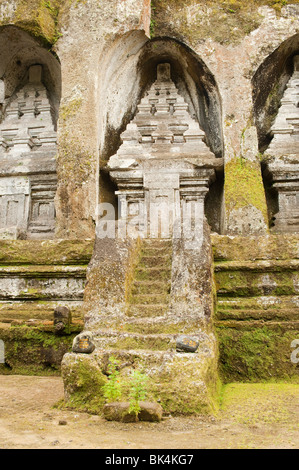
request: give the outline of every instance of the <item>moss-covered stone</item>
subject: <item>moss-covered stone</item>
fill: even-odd
[[[99,338],[100,343],[102,348],[106,348],[120,350],[141,350],[163,351],[170,350],[175,351],[176,346],[175,335],[161,334],[146,335],[144,334],[137,334],[122,332],[120,331],[110,335],[108,331],[107,336]],[[106,333],[102,332],[103,336]]]
[[[107,381],[107,377],[102,373],[92,355],[84,354],[77,354],[72,353],[64,355],[61,371],[64,384],[65,396],[65,406],[79,410],[89,412],[95,414],[101,414],[105,401],[102,388]]]
[[[205,414],[217,414],[219,406],[220,389],[221,385],[217,374],[217,363],[213,354],[195,354],[154,351],[114,350],[105,349],[97,352],[96,356],[100,369],[106,371],[108,359],[112,354],[119,362],[120,376],[123,386],[123,399],[128,398],[130,370],[135,369],[144,370],[149,378],[147,384],[147,399],[159,402],[165,412],[178,415]]]
[[[216,324],[219,341],[220,355],[220,371],[222,380],[227,383],[236,381],[249,382],[256,382],[276,380],[281,380],[299,382],[299,366],[291,361],[291,342],[298,337],[298,322],[290,323],[274,323],[265,325],[263,322],[238,322],[232,323],[225,322]]]
[[[225,165],[225,180],[224,185],[225,203],[225,207],[227,219],[227,225],[229,228],[229,232],[233,231],[233,222],[229,219],[233,218],[233,213],[238,213],[243,209],[248,207],[255,209],[261,220],[258,224],[256,220],[252,220],[252,225],[256,224],[260,227],[269,225],[267,219],[268,215],[264,189],[260,165],[259,163],[246,160],[242,158],[233,158]]]
[[[253,382],[274,380],[299,381],[298,366],[291,361],[291,342],[298,337],[299,326],[298,319],[298,273],[299,239],[298,235],[269,235],[264,237],[212,236],[215,265],[215,283],[217,291],[216,326],[219,340],[220,366],[221,377],[224,382],[238,381]]]
[[[293,271],[291,269],[285,272],[272,272],[264,274],[259,272],[241,271],[236,270],[216,273],[215,278],[216,286],[218,294],[222,296],[226,295],[239,297],[240,296],[244,296],[283,295],[294,295],[298,294],[298,287],[296,281],[297,271]]]
[[[76,114],[80,108],[80,107],[82,103],[82,99],[81,97],[79,98],[74,98],[71,100],[66,104],[62,104],[60,107],[59,113],[59,117],[61,121],[65,121]]]
[[[245,297],[235,297],[219,296],[217,305],[216,316],[216,320],[240,320],[240,327],[243,321],[257,320],[265,322],[278,321],[283,322],[298,321],[299,313],[298,296],[271,296]]]
[[[18,27],[26,31],[33,36],[37,38],[46,45],[53,45],[61,35],[57,28],[57,20],[59,12],[59,8],[63,0],[15,0],[12,8],[8,10],[8,15],[2,17],[1,25],[13,24]],[[2,0],[0,4],[7,4],[8,2]]]
[[[23,322],[33,319],[43,321],[53,321],[53,315],[55,307],[61,306],[62,302],[55,300],[26,300],[20,301],[8,301],[0,303],[0,323],[5,323],[9,324],[14,321]],[[78,322],[83,325],[83,315],[81,301],[67,305],[70,307],[73,321]],[[64,301],[63,305],[67,304]]]
[[[299,236],[295,234],[283,234],[243,237],[245,236],[227,236],[212,234],[211,238],[212,242],[214,261],[235,261],[240,262],[248,260],[280,260],[299,259]]]
[[[235,421],[243,425],[254,426],[258,426],[265,423],[273,425],[287,423],[290,425],[290,429],[294,429],[293,425],[297,426],[296,419],[296,415],[293,411],[293,407],[297,402],[299,390],[299,385],[286,383],[259,383],[255,384],[251,383],[233,383],[224,385],[222,390],[221,411],[222,418],[234,416]]]
[[[74,187],[80,187],[83,183],[87,181],[93,172],[95,156],[84,144],[84,138],[77,137],[70,135],[67,131],[63,131],[60,136],[58,144],[57,165],[57,171],[60,181],[70,184]],[[61,120],[69,120],[78,109],[78,103],[77,100],[73,107],[65,109],[62,104],[62,116]]]
[[[156,382],[152,383],[152,395],[157,398],[157,396],[164,410],[173,414],[179,415],[202,414],[208,414],[217,415],[219,405],[220,383],[218,376],[218,372],[214,365],[215,359],[205,360],[200,364],[185,357],[184,359],[180,358],[174,359],[171,364],[166,365],[156,378]]]
[[[86,265],[90,260],[92,253],[94,241],[90,239],[82,240],[67,240],[59,239],[57,240],[0,240],[0,265],[82,265]]]
[[[152,37],[163,36],[173,36],[187,41],[193,46],[209,38],[222,44],[237,44],[247,35],[252,31],[259,27],[262,21],[262,17],[258,12],[258,7],[263,6],[269,6],[279,15],[283,6],[289,4],[298,3],[298,0],[186,0],[152,0],[151,33]]]
[[[0,374],[46,375],[60,375],[60,364],[65,353],[71,350],[73,337],[80,332],[82,328],[81,324],[73,325],[70,328],[69,334],[60,336],[55,335],[53,323],[47,326],[43,325],[33,327],[24,325],[0,328],[0,339],[4,342],[5,354],[5,364],[0,364]]]

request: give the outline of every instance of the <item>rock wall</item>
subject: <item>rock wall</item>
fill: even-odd
[[[292,57],[298,48],[298,8],[296,0],[290,2],[252,0],[248,2],[236,1],[182,2],[116,1],[109,2],[60,0],[15,2],[1,2],[0,19],[2,27],[0,36],[5,95],[6,101],[17,86],[19,78],[29,63],[37,62],[47,65],[49,71],[48,86],[55,98],[56,116],[60,105],[57,127],[58,139],[57,169],[58,187],[55,199],[57,237],[80,238],[94,236],[98,201],[114,201],[113,185],[100,171],[101,166],[115,153],[120,143],[120,134],[134,114],[141,95],[154,79],[155,66],[160,61],[169,61],[173,69],[173,79],[188,101],[191,110],[205,132],[208,145],[216,155],[223,156],[226,164],[223,195],[223,180],[214,191],[217,206],[222,206],[222,210],[209,209],[213,228],[219,233],[236,234],[265,233],[268,229],[268,216],[260,169],[261,156],[271,139],[270,129],[276,115],[285,86],[292,72]],[[246,187],[246,180],[232,190],[232,181],[236,178],[241,163],[252,183]],[[14,49],[9,51],[5,46],[7,37],[13,37]],[[213,206],[213,202],[207,201],[207,207]]]

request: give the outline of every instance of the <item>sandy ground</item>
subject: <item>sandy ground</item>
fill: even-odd
[[[299,385],[288,386],[287,391],[275,385],[258,390],[255,385],[233,384],[225,389],[223,395],[223,406],[217,418],[197,416],[192,418],[180,417],[167,417],[160,423],[133,423],[125,424],[105,421],[103,418],[69,410],[63,410],[52,407],[63,398],[63,385],[60,377],[45,377],[11,376],[0,376],[0,449],[231,449],[241,448],[246,449],[292,449],[299,448]],[[236,391],[239,398],[234,399]]]

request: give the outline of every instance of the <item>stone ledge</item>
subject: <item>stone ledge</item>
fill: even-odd
[[[290,235],[290,234],[255,236],[232,236],[213,234],[211,236],[214,258],[215,261],[234,261],[238,260],[238,262],[246,261],[265,260],[294,260],[299,258],[299,234]]]
[[[61,278],[72,277],[86,278],[86,273],[87,265],[45,265],[11,265],[9,266],[0,266],[0,277],[16,277],[14,276],[22,277],[37,278],[35,277],[50,278]]]
[[[0,265],[60,265],[73,265],[88,264],[91,258],[93,249],[94,239],[56,239],[54,240],[0,240]]]

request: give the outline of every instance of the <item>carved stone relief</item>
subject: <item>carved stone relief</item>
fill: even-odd
[[[45,87],[42,82],[42,65],[32,65],[28,71],[28,82],[13,95],[6,108],[0,129],[0,238],[51,238],[54,233],[55,220],[54,199],[57,184],[55,158],[56,148],[56,133],[53,122],[51,105]]]

